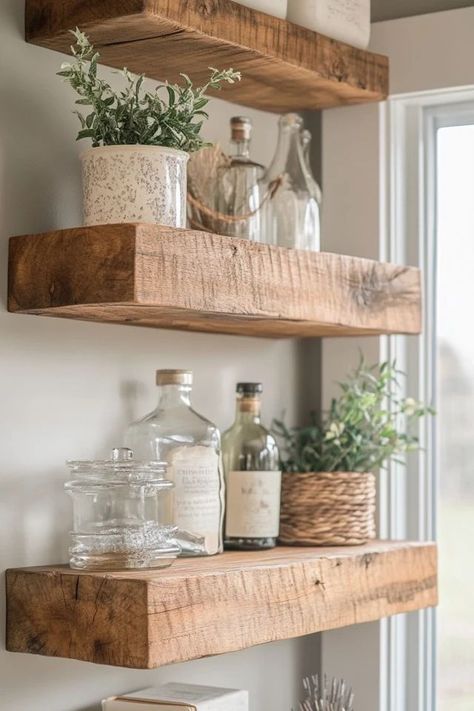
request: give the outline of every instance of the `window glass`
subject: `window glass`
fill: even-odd
[[[438,534],[440,553],[440,605],[438,615],[438,688],[439,711],[474,711],[474,125],[441,128],[437,135],[437,315],[439,479]]]

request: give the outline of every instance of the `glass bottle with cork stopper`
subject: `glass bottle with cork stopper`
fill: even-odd
[[[158,388],[158,403],[156,409],[140,420],[130,425],[126,435],[126,443],[143,459],[158,459],[167,463],[167,478],[174,484],[166,520],[179,528],[176,537],[182,549],[182,555],[213,555],[223,551],[222,531],[224,500],[219,431],[215,425],[192,408],[191,397],[193,374],[187,370],[157,370],[156,381]]]
[[[261,383],[238,383],[237,391],[236,419],[231,428],[223,434],[223,457],[226,487],[225,547],[229,549],[244,550],[255,550],[271,548],[276,545],[279,532],[281,474],[279,466],[279,452],[274,436],[261,424],[261,397],[263,390]]]
[[[220,219],[219,224],[219,230],[223,235],[250,239],[256,241],[262,240],[262,217],[260,209],[260,182],[263,176],[264,167],[250,159],[250,149],[252,129],[251,119],[241,116],[231,118],[231,142],[236,150],[229,158],[229,164],[219,169],[218,175],[217,211],[223,215],[232,218],[242,218],[235,220],[228,220]]]

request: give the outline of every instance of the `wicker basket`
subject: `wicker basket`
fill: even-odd
[[[312,545],[316,546],[361,545],[374,538],[376,533],[375,520],[376,494],[376,484],[374,475],[369,473],[324,472],[320,473],[284,473],[282,480],[282,493],[279,542],[289,545]]]

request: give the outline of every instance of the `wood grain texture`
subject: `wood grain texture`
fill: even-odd
[[[437,555],[434,543],[373,542],[357,548],[282,548],[256,553],[229,553],[209,559],[180,560],[168,570],[107,573],[92,573],[73,571],[64,566],[13,570],[7,571],[7,650],[71,658],[98,663],[138,668],[149,668],[237,650],[264,643],[375,620],[388,616],[437,605]]]
[[[106,322],[257,336],[300,337],[371,335],[386,333],[416,333],[420,332],[421,308],[420,272],[415,269],[333,254],[291,250],[190,230],[181,230],[145,224],[124,224],[79,228],[41,234],[14,237],[10,241],[9,290],[9,311]]]
[[[102,63],[119,68],[126,66],[132,71],[145,74],[154,79],[176,81],[181,71],[190,74],[194,80],[203,82],[208,75],[208,66],[231,67],[242,71],[244,78],[240,84],[222,89],[221,97],[240,104],[277,112],[325,108],[340,105],[382,100],[388,95],[388,59],[344,44],[280,19],[252,10],[230,0],[104,0],[98,2],[86,0],[26,0],[26,37],[29,42],[63,52],[69,52],[72,37],[67,31],[78,26],[88,34],[100,52]]]

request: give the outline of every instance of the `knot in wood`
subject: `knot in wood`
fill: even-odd
[[[362,558],[362,563],[365,567],[366,571],[369,568],[372,563],[374,559],[374,555],[367,553],[369,554],[364,554]]]
[[[201,0],[197,6],[197,10],[198,14],[204,18],[209,18],[216,14],[218,10],[218,0]]]
[[[347,64],[339,48],[335,46],[334,49],[334,57],[332,63],[331,61],[330,74],[336,78],[338,82],[344,82],[348,80],[348,73]]]
[[[384,284],[377,270],[377,265],[373,265],[367,272],[363,274],[358,285],[354,290],[354,299],[359,307],[368,307],[382,305],[385,299],[384,290]]]
[[[314,585],[317,587],[321,587],[324,591],[325,589],[325,585],[324,581],[318,578],[316,578],[314,582]]]

